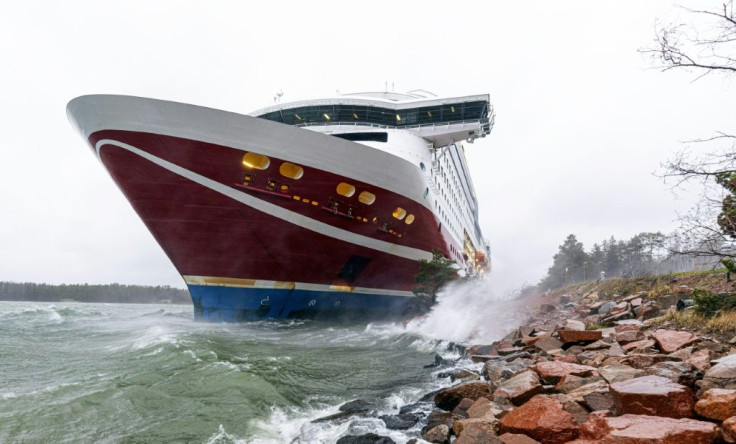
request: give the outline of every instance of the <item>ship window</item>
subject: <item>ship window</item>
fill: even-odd
[[[388,136],[386,132],[358,132],[354,133],[333,134],[333,136],[347,140],[354,141],[368,141],[387,142]]]
[[[375,202],[376,198],[374,194],[367,191],[364,191],[360,193],[358,198],[360,202],[366,205],[371,205]]]
[[[365,122],[378,125],[394,127],[401,127],[454,122],[466,120],[476,120],[487,118],[489,113],[488,104],[484,99],[479,101],[454,103],[438,106],[413,108],[399,111],[394,109],[374,106],[336,105],[328,105],[306,106],[284,109],[264,114],[258,117],[270,120],[293,125],[316,124],[328,124],[344,122]],[[482,130],[487,132],[490,128],[487,123]]]
[[[264,170],[268,168],[270,164],[270,159],[266,156],[257,153],[247,152],[243,157],[242,161],[243,165],[249,168]]]
[[[394,217],[400,220],[402,220],[406,215],[406,210],[400,207],[397,207],[392,214],[393,216]]]
[[[354,195],[355,191],[355,187],[352,185],[342,182],[337,186],[336,191],[338,192],[337,193],[341,195],[346,197],[350,197]]]
[[[410,214],[406,217],[405,222],[408,226],[409,225],[413,223],[415,218],[416,217],[412,214]]]
[[[282,176],[297,180],[301,178],[304,172],[303,168],[297,165],[287,162],[281,163],[281,165],[279,170]]]

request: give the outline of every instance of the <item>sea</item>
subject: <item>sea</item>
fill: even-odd
[[[0,302],[0,443],[334,443],[342,436],[378,433],[401,443],[419,435],[421,423],[409,430],[389,430],[378,416],[397,414],[401,406],[417,402],[422,396],[452,384],[448,377],[438,377],[452,368],[480,369],[462,356],[458,342],[489,342],[503,335],[518,321],[507,308],[478,319],[478,299],[473,292],[461,292],[453,298],[446,297],[428,317],[410,322],[338,324],[311,321],[277,320],[236,324],[193,321],[192,306],[182,305],[12,302]],[[353,400],[366,400],[377,405],[375,414],[334,421],[312,422],[337,412],[340,405]],[[431,367],[437,354],[445,360],[443,366]]]

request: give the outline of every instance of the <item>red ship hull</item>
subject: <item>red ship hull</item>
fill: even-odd
[[[429,207],[421,201],[421,177],[416,167],[408,168],[403,160],[395,158],[396,165],[386,164],[388,153],[381,153],[374,165],[365,164],[360,179],[340,171],[320,168],[319,161],[307,162],[308,157],[337,156],[336,162],[351,162],[351,151],[357,143],[265,121],[266,130],[309,133],[307,142],[294,138],[290,143],[278,140],[279,149],[269,153],[254,140],[252,149],[179,136],[173,131],[152,132],[101,126],[86,136],[102,163],[189,286],[195,309],[195,317],[220,320],[236,320],[285,317],[399,316],[406,310],[420,259],[429,259],[434,248],[449,249],[448,236]],[[401,181],[413,184],[411,192],[381,187],[381,176],[388,174],[402,174]],[[255,170],[242,163],[245,152],[268,154],[269,166]],[[299,164],[303,172],[298,179],[282,175],[279,168],[285,163]],[[336,187],[343,182],[352,185],[356,192],[350,196],[341,194]],[[318,146],[321,140],[337,147],[309,154],[311,145]],[[376,197],[368,206],[358,198],[363,190]],[[250,125],[260,125],[257,119],[241,116]],[[240,136],[243,144],[249,145],[247,132]],[[394,217],[399,208],[408,216]],[[78,125],[81,118],[69,112]],[[152,119],[151,115],[127,118]],[[405,178],[415,170],[416,177]],[[364,180],[376,175],[375,181]],[[359,150],[371,149],[360,145]]]

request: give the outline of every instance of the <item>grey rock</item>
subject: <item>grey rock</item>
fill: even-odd
[[[384,415],[379,417],[385,424],[388,429],[397,430],[403,430],[408,429],[414,426],[421,418],[418,414],[400,414],[398,415]]]
[[[344,436],[337,440],[336,444],[395,444],[395,441],[388,437],[382,436],[372,433],[362,435],[358,436]]]

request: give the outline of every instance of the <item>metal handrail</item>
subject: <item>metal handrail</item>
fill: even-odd
[[[486,124],[490,124],[487,134],[489,133],[495,119],[495,114],[493,119],[486,118],[482,119],[462,120],[450,121],[439,123],[433,123],[397,126],[393,125],[386,125],[368,122],[355,122],[337,121],[315,122],[305,122],[292,125],[295,126],[300,127],[315,126],[359,126],[384,129],[406,129],[423,128],[427,127],[431,128],[448,127],[452,125],[463,124],[476,124],[482,127]]]

